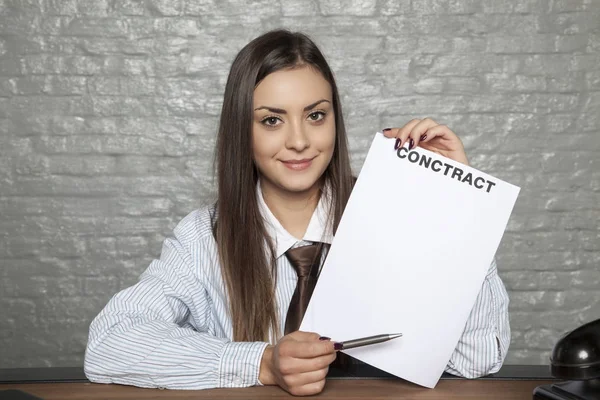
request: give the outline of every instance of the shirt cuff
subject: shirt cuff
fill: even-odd
[[[260,364],[264,351],[269,344],[265,342],[228,342],[224,347],[220,362],[219,373],[219,387],[228,388],[253,386],[257,384],[260,370]]]

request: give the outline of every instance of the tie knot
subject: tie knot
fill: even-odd
[[[296,271],[299,277],[306,277],[312,274],[316,276],[318,269],[317,267],[320,262],[318,252],[320,247],[317,243],[309,245],[295,248],[288,250],[285,254],[292,266]]]

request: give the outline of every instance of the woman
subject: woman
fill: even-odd
[[[337,88],[330,68],[314,43],[304,35],[285,31],[273,31],[255,39],[240,51],[232,65],[226,87],[217,143],[218,200],[214,206],[194,211],[183,219],[174,230],[174,237],[165,240],[160,260],[154,260],[135,285],[116,294],[91,324],[84,370],[91,381],[180,389],[193,389],[277,384],[294,395],[316,394],[323,389],[329,365],[335,358],[339,345],[314,333],[300,332],[290,316],[299,281],[290,253],[319,241],[318,249],[327,248],[338,225],[353,184],[342,112]],[[460,341],[446,370],[456,375],[475,377],[498,371],[508,348],[510,332],[508,323],[506,291],[492,263]],[[385,135],[396,140],[396,146],[420,146],[463,163],[467,160],[461,141],[449,128],[426,119],[411,121],[401,128],[383,130]],[[317,252],[314,257],[322,261],[326,254]]]

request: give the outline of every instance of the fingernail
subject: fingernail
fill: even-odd
[[[425,135],[424,133],[422,136],[421,134],[420,141],[424,141],[427,137],[426,133]]]
[[[341,343],[338,342],[334,343],[334,349],[337,350],[342,350],[343,348],[343,344]]]
[[[399,148],[401,141],[400,137],[399,139],[398,137],[395,142],[394,149],[397,150]]]
[[[389,131],[392,129],[390,128],[387,128],[383,129],[383,132]]]
[[[323,336],[319,337],[319,340],[326,341],[332,340],[331,339],[331,338]]]
[[[414,146],[414,141],[412,138],[410,139],[409,150],[413,148]]]

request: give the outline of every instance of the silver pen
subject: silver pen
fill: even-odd
[[[383,342],[397,338],[402,336],[401,332],[394,334],[384,334],[355,339],[342,342],[339,342],[342,346],[341,350],[349,349]]]

